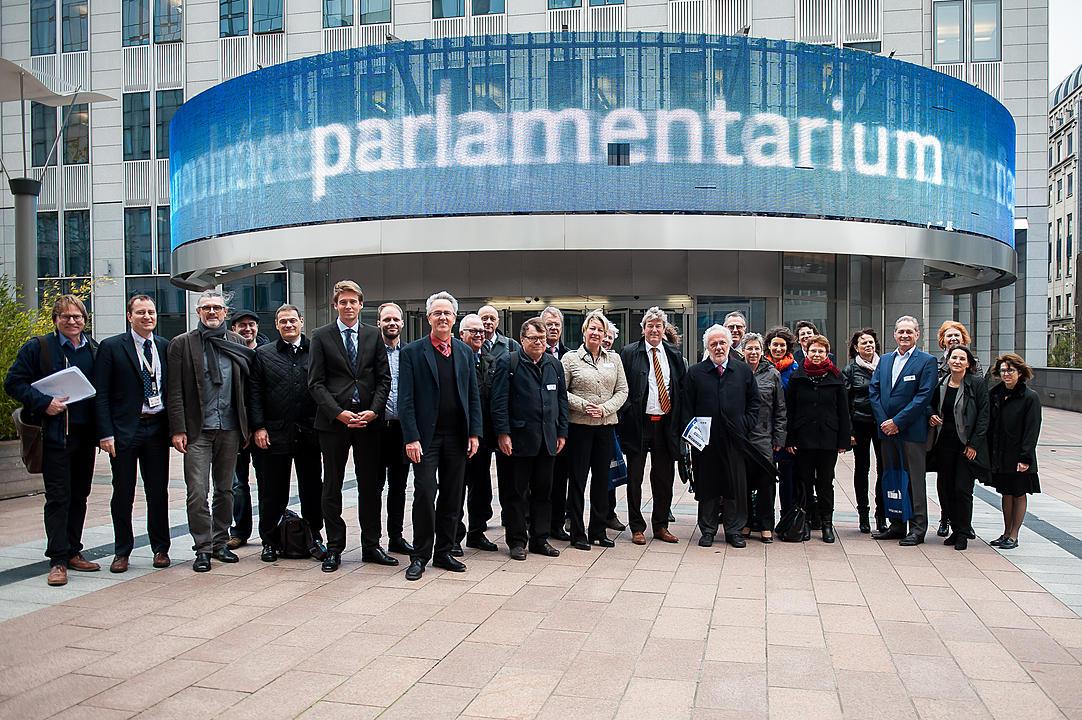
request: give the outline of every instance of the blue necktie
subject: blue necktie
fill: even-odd
[[[144,400],[148,399],[153,395],[152,388],[154,380],[154,375],[147,370],[147,366],[153,368],[152,340],[146,339],[143,345],[143,354],[146,360],[146,366],[140,364],[140,371],[143,383]]]
[[[356,373],[357,367],[357,351],[353,336],[355,330],[351,328],[347,328],[343,331],[345,334],[345,345],[347,353],[353,372]],[[359,393],[355,384],[352,401],[359,402]]]

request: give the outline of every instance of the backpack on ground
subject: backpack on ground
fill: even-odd
[[[309,558],[315,544],[313,536],[307,522],[291,510],[286,509],[276,529],[276,538],[278,546],[278,551],[281,556],[287,558]]]

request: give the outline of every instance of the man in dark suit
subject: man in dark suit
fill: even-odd
[[[169,567],[170,531],[168,513],[169,427],[165,407],[165,392],[167,377],[167,340],[153,333],[158,320],[154,300],[146,295],[135,295],[128,300],[126,312],[131,331],[105,339],[100,345],[95,365],[96,411],[99,447],[111,457],[113,492],[111,502],[115,556],[110,566],[111,573],[126,572],[134,545],[132,514],[136,485],[137,466],[141,472],[147,505],[147,529],[156,568]]]
[[[562,364],[545,351],[545,329],[539,317],[524,321],[521,332],[521,349],[504,355],[497,361],[491,398],[494,430],[497,434],[500,452],[512,465],[509,485],[500,489],[501,502],[506,503],[503,513],[510,556],[516,560],[525,560],[527,543],[531,552],[552,557],[560,553],[548,543],[551,522],[549,516],[552,471],[554,460],[564,448],[568,430],[568,403]]]
[[[880,437],[884,439],[884,459],[889,466],[897,462],[896,451],[887,452],[888,444],[902,450],[910,481],[910,497],[912,505],[912,516],[907,530],[906,523],[893,519],[886,531],[873,534],[874,539],[898,539],[901,546],[913,546],[923,543],[928,525],[925,470],[926,464],[926,443],[929,429],[930,403],[937,381],[938,365],[935,357],[917,348],[920,332],[919,322],[911,316],[902,316],[896,320],[894,334],[898,349],[883,356],[877,366],[869,385],[869,396],[874,416],[879,426]]]
[[[693,450],[695,473],[695,492],[698,502],[699,546],[710,547],[718,530],[719,504],[727,543],[740,549],[747,544],[740,533],[747,519],[745,457],[762,457],[748,442],[748,433],[757,420],[760,398],[758,387],[750,368],[730,354],[731,334],[723,325],[713,325],[704,333],[703,343],[710,357],[688,369],[682,392],[680,432],[694,416],[711,418],[709,441],[703,451]]]
[[[275,325],[281,339],[257,348],[250,386],[250,425],[254,429],[252,441],[262,455],[262,468],[258,476],[259,529],[262,545],[261,561],[270,562],[277,560],[278,547],[276,529],[288,505],[291,469],[295,465],[302,517],[312,534],[313,542],[309,552],[322,561],[325,551],[320,540],[322,528],[322,470],[320,446],[314,427],[316,408],[307,384],[311,343],[303,333],[303,319],[297,306],[284,304],[275,313]]]
[[[481,387],[483,410],[485,401],[484,394],[486,385],[491,388],[497,361],[505,355],[518,351],[522,347],[516,340],[501,333],[499,329],[501,321],[501,314],[493,305],[484,305],[476,312],[481,320],[485,333],[482,348],[483,355],[486,359],[486,377],[482,381]],[[493,451],[495,458],[498,492],[511,484],[511,458],[498,451],[495,446],[496,440],[492,436]],[[485,418],[486,435],[491,429],[490,418]],[[500,501],[501,509],[507,505],[501,494]]]
[[[677,543],[677,538],[668,529],[675,471],[675,459],[679,457],[679,434],[682,429],[673,419],[680,417],[678,405],[686,369],[684,359],[676,348],[663,340],[667,317],[664,311],[655,306],[645,312],[641,321],[643,340],[623,346],[620,354],[628,384],[628,399],[620,412],[619,435],[621,446],[627,456],[628,473],[627,494],[633,543],[644,546],[646,524],[642,514],[642,485],[647,456],[651,457],[652,518],[651,527],[654,537],[664,542]]]
[[[380,547],[380,494],[383,487],[379,477],[378,432],[377,421],[384,411],[391,383],[386,351],[379,330],[358,322],[364,298],[360,286],[350,280],[343,280],[334,285],[333,303],[338,315],[335,321],[316,330],[312,336],[308,384],[317,406],[315,422],[323,458],[324,470],[322,508],[327,531],[327,550],[322,565],[323,572],[333,572],[338,569],[346,540],[346,527],[342,517],[342,487],[348,453],[352,449],[357,480],[363,561],[392,566],[399,562]]]
[[[457,301],[446,291],[428,297],[426,311],[431,333],[402,349],[399,383],[399,411],[406,454],[414,466],[414,499],[412,511],[415,549],[406,576],[407,580],[419,580],[430,557],[434,566],[455,572],[464,572],[467,567],[450,554],[462,508],[462,493],[466,463],[477,451],[482,430],[482,418],[475,362],[469,347],[451,336],[458,307]]]
[[[238,449],[248,441],[249,431],[246,401],[246,388],[254,352],[246,346],[240,335],[227,330],[224,324],[228,307],[221,292],[207,290],[197,300],[198,327],[173,339],[168,348],[167,408],[172,444],[184,457],[188,523],[195,542],[194,572],[208,572],[211,568],[211,557],[226,563],[238,563],[239,557],[228,548],[228,532],[232,519],[232,487]],[[206,501],[212,492],[212,508]]]
[[[404,313],[398,304],[390,302],[380,305],[377,311],[379,328],[386,351],[391,380],[390,389],[382,420],[379,424],[379,455],[378,478],[381,490],[373,496],[377,501],[381,500],[382,486],[385,479],[387,488],[387,516],[388,552],[410,556],[413,551],[413,545],[404,539],[403,534],[406,489],[410,463],[405,454],[400,421],[398,413],[398,395],[400,356],[402,348],[401,335]]]
[[[235,549],[246,545],[252,534],[253,522],[252,498],[250,484],[250,471],[254,471],[258,483],[263,473],[264,455],[262,449],[253,443],[249,443],[240,449],[234,473],[233,486],[233,522],[228,543],[229,549]],[[258,347],[270,343],[269,338],[259,331],[259,318],[252,310],[241,309],[232,313],[230,320],[230,329],[242,338],[246,346],[254,351]]]
[[[483,322],[477,314],[468,314],[460,322],[459,337],[470,349],[474,359],[478,381],[482,415],[483,429],[477,453],[468,460],[465,481],[465,519],[459,521],[452,555],[462,556],[461,543],[464,537],[467,547],[492,552],[498,550],[497,545],[484,535],[488,521],[492,516],[492,489],[491,466],[493,452],[496,448],[496,439],[492,424],[491,407],[491,390],[495,372],[495,364],[490,353],[484,352],[485,334]]]
[[[550,538],[562,541],[570,541],[571,537],[564,528],[567,511],[566,505],[568,480],[570,472],[569,453],[561,453],[556,456],[554,464],[551,494],[551,521]],[[541,313],[540,317],[546,329],[546,344],[545,351],[559,361],[570,350],[562,341],[563,313],[555,306],[548,306]]]

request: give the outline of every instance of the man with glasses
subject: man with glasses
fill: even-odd
[[[462,507],[464,478],[467,460],[476,454],[483,426],[474,352],[465,344],[451,335],[458,308],[457,300],[446,291],[433,294],[426,300],[426,313],[431,332],[404,348],[400,359],[399,410],[406,453],[414,467],[414,499],[413,506],[414,552],[405,579],[415,581],[421,578],[430,558],[434,566],[454,572],[465,572],[466,566],[451,555]]]
[[[411,556],[414,546],[403,538],[405,499],[409,462],[405,455],[401,426],[398,413],[398,395],[401,342],[401,333],[404,325],[402,308],[397,303],[390,302],[380,305],[377,311],[379,328],[386,351],[391,380],[390,388],[384,414],[380,425],[378,479],[380,491],[376,498],[381,500],[382,488],[385,479],[387,487],[387,518],[388,552],[396,554]]]
[[[31,383],[68,367],[77,367],[89,381],[93,379],[97,346],[85,331],[88,315],[84,303],[75,295],[61,295],[54,303],[52,315],[55,331],[29,340],[21,348],[5,379],[5,389],[9,396],[22,404],[22,422],[41,426],[43,444],[42,471],[45,493],[44,521],[47,538],[46,554],[51,564],[46,583],[51,586],[66,585],[68,569],[84,572],[98,571],[100,566],[83,558],[81,539],[94,468],[97,445],[94,399],[89,398],[68,405],[66,397],[50,397],[31,387]]]
[[[732,346],[729,353],[743,361],[743,355],[741,349],[742,340],[747,330],[747,320],[743,313],[738,311],[734,311],[727,314],[724,319],[723,324],[730,332],[732,339]]]
[[[195,541],[193,571],[206,572],[211,569],[211,557],[228,564],[240,560],[227,546],[233,503],[232,484],[238,450],[249,440],[249,431],[246,401],[246,386],[254,355],[241,336],[226,329],[227,302],[220,292],[208,289],[197,300],[198,324],[196,328],[173,339],[168,348],[167,410],[173,447],[183,455],[189,529]],[[208,507],[208,494],[213,495]]]
[[[346,525],[342,518],[342,488],[348,455],[352,448],[357,482],[361,535],[362,561],[388,566],[398,565],[398,560],[385,552],[380,545],[382,483],[379,474],[379,438],[377,420],[384,412],[391,384],[387,355],[379,329],[358,322],[364,298],[360,286],[350,279],[335,283],[331,300],[338,316],[334,321],[315,330],[311,339],[308,385],[317,407],[314,427],[319,434],[324,470],[322,508],[327,535],[327,551],[324,556],[322,570],[329,573],[339,568],[346,541]]]
[[[492,423],[490,400],[491,382],[494,375],[494,362],[491,355],[485,353],[486,332],[481,317],[476,314],[468,314],[460,321],[459,337],[470,349],[473,355],[479,388],[483,428],[478,451],[467,463],[464,489],[466,506],[465,514],[468,520],[468,526],[463,520],[459,521],[452,555],[462,556],[461,542],[464,538],[467,547],[492,552],[498,550],[497,545],[484,536],[488,521],[492,516],[492,483],[490,470],[493,451],[496,444]]]
[[[567,493],[570,470],[568,453],[560,453],[555,458],[551,487],[551,507],[550,516],[551,520],[550,537],[562,541],[571,541],[571,536],[565,531],[564,524],[567,513]],[[546,341],[545,352],[553,355],[559,361],[570,350],[562,341],[563,313],[555,306],[547,306],[539,315],[546,332]]]
[[[522,349],[499,358],[497,362],[492,392],[493,426],[498,438],[500,453],[511,462],[511,481],[500,488],[507,542],[512,560],[526,560],[526,551],[551,557],[559,556],[559,552],[549,544],[550,522],[550,487],[554,460],[564,448],[568,431],[568,402],[562,364],[545,351],[545,327],[539,318],[531,318],[523,323],[520,335]]]

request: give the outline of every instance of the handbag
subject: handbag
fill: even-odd
[[[610,491],[622,485],[626,485],[627,481],[627,468],[626,461],[619,442],[619,439],[614,430],[614,450],[609,469],[609,481],[608,486]]]
[[[910,476],[905,467],[904,452],[900,443],[892,439],[885,439],[882,446],[888,450],[887,465],[882,477],[882,487],[885,512],[886,516],[892,520],[907,522],[912,516],[912,507],[910,499]]]
[[[804,542],[804,529],[807,523],[807,513],[805,507],[805,492],[803,484],[798,479],[795,484],[798,491],[798,496],[794,505],[784,512],[774,530],[775,535],[783,542]]]
[[[42,474],[43,458],[43,434],[41,424],[32,424],[26,416],[25,407],[18,407],[12,413],[12,420],[17,434],[20,440],[21,459],[28,473],[35,474]],[[39,345],[39,361],[42,377],[47,376],[51,371],[52,362],[50,350],[45,336],[39,336],[37,340]]]

